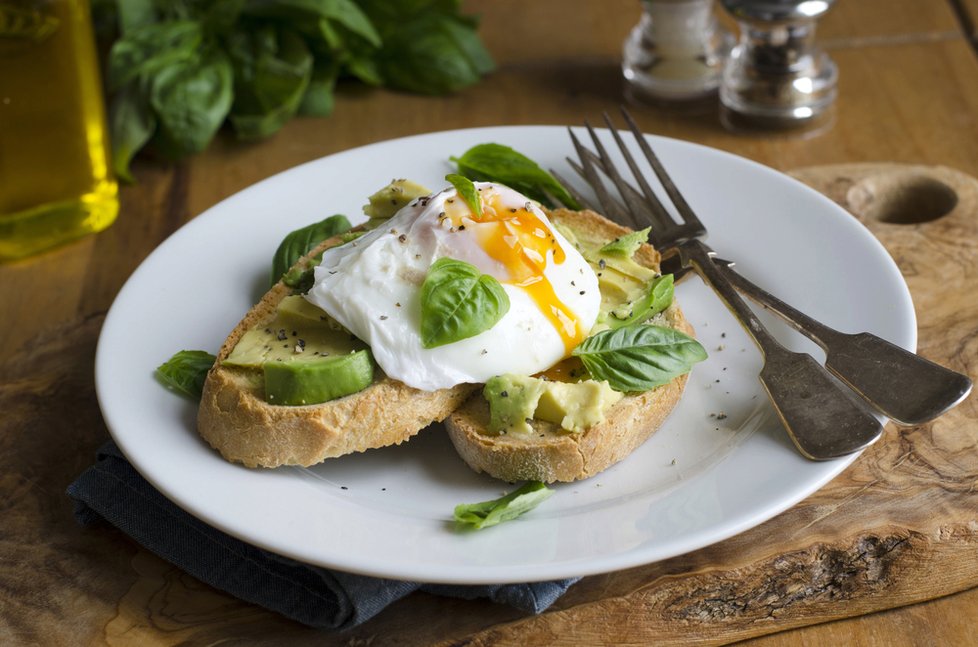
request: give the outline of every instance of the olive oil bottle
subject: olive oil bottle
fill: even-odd
[[[0,261],[21,258],[93,232],[102,231],[115,220],[118,210],[118,186],[112,175],[104,105],[88,0],[0,0]]]

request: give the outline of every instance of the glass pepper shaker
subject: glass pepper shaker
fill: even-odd
[[[624,44],[622,69],[625,80],[628,98],[638,102],[653,103],[686,102],[701,100],[715,95],[719,86],[723,62],[733,43],[732,36],[719,26],[713,11],[714,0],[642,0],[643,13],[639,23],[634,27]]]
[[[739,23],[741,32],[739,41],[724,66],[720,91],[722,113],[726,125],[771,128],[801,128],[825,125],[836,96],[837,66],[815,42],[816,21],[830,8],[835,0],[721,0],[723,6]]]

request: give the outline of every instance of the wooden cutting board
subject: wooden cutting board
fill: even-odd
[[[582,580],[546,613],[529,617],[502,605],[415,594],[395,604],[362,627],[337,635],[310,630],[200,584],[107,527],[81,529],[72,520],[64,488],[92,459],[93,451],[107,435],[94,398],[91,360],[103,316],[95,314],[66,329],[42,334],[0,365],[0,481],[8,485],[0,555],[0,584],[13,593],[0,601],[0,628],[26,622],[41,643],[70,643],[88,637],[107,644],[207,644],[239,639],[275,644],[412,645],[424,644],[531,645],[588,644],[717,644],[931,599],[978,585],[978,406],[975,395],[934,423],[913,428],[888,427],[883,438],[832,483],[777,518],[727,541],[663,562]],[[950,169],[886,164],[811,167],[793,173],[858,216],[886,246],[904,273],[917,309],[921,354],[978,378],[978,181]]]

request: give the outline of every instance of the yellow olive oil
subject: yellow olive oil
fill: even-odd
[[[88,0],[0,0],[0,260],[20,258],[110,226],[118,212],[118,186],[112,175],[104,105]]]

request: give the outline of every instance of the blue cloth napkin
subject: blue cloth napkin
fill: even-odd
[[[440,595],[469,599],[486,598],[527,612],[540,613],[555,601],[578,579],[520,584],[488,585],[451,585],[425,584],[351,574],[304,564],[245,543],[209,526],[181,509],[154,489],[128,462],[114,443],[108,442],[98,450],[96,463],[80,475],[66,491],[76,502],[76,517],[84,526],[105,519],[149,550],[199,579],[238,598],[261,606],[307,625],[319,628],[348,629],[366,621],[393,602],[417,590]]]

